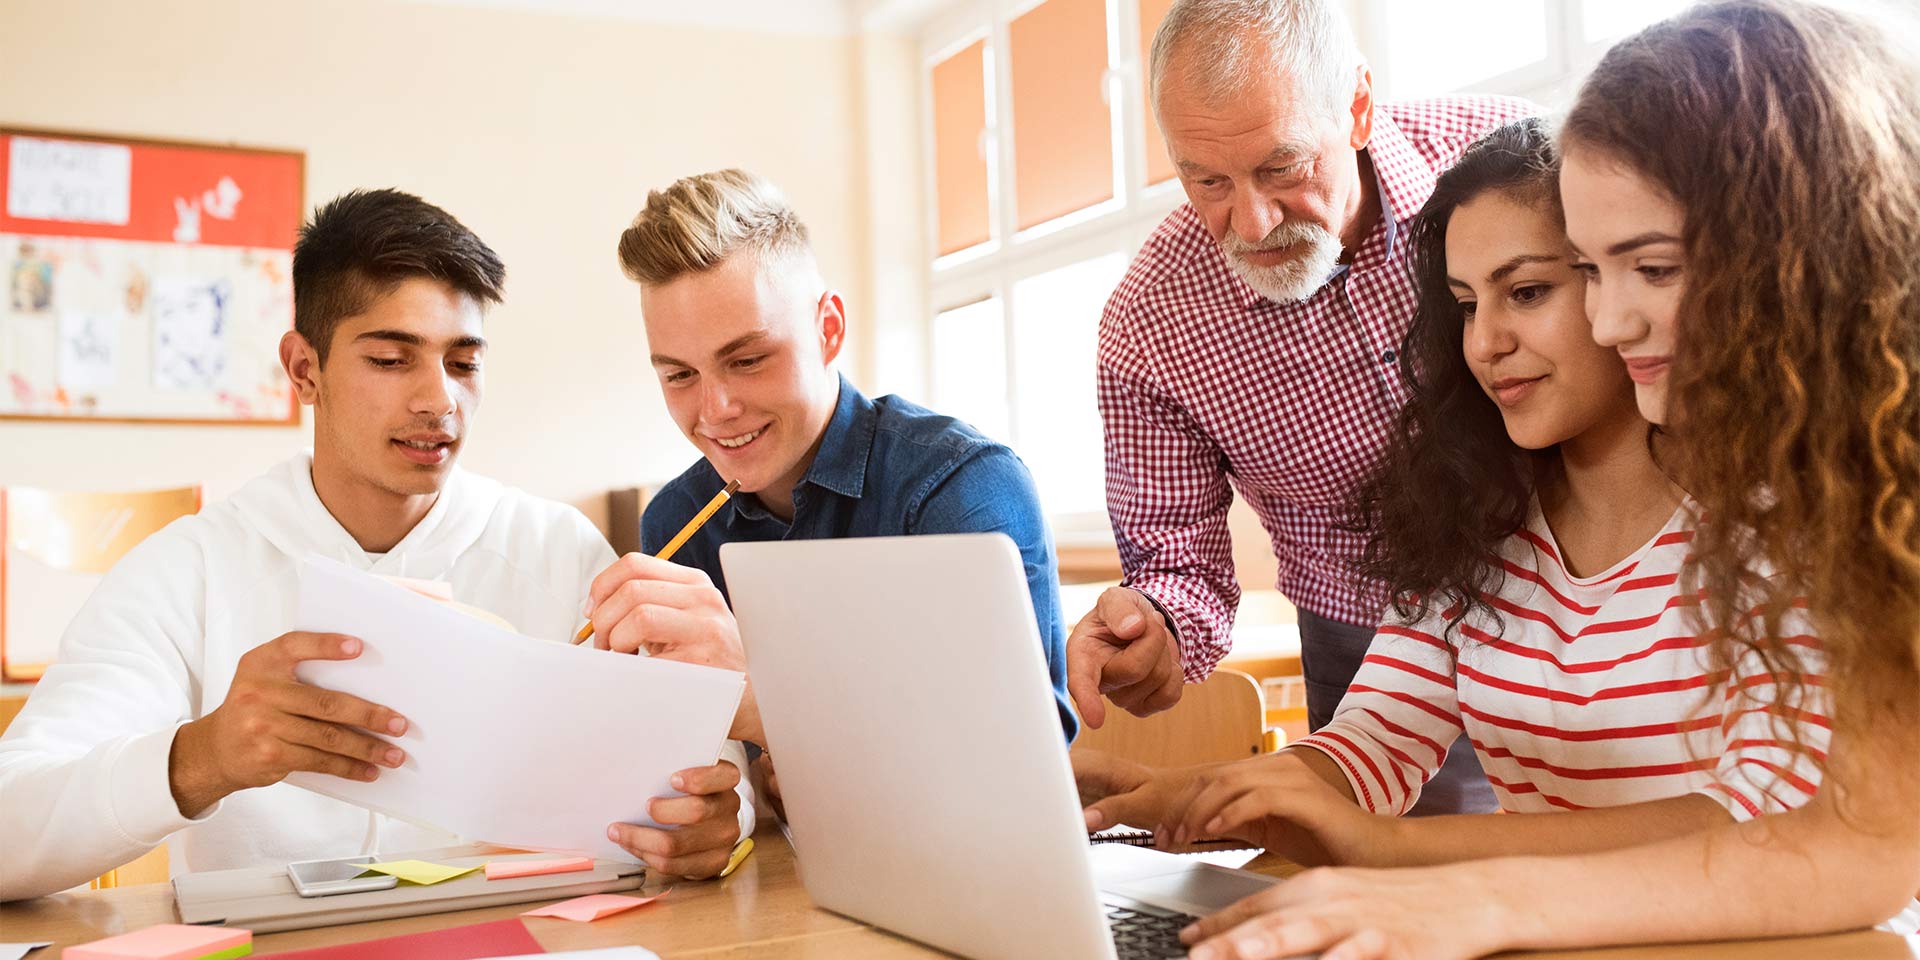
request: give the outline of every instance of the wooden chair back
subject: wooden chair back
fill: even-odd
[[[104,573],[135,545],[176,518],[197,512],[201,503],[201,487],[122,493],[61,492],[25,487],[0,488],[0,680],[25,683],[37,680],[52,659],[61,634]]]
[[[1084,727],[1075,744],[1076,749],[1094,749],[1150,766],[1163,767],[1242,759],[1262,753],[1266,749],[1264,696],[1257,682],[1247,674],[1219,668],[1202,683],[1187,686],[1179,703],[1167,711],[1140,719],[1109,703],[1105,723],[1099,730]]]

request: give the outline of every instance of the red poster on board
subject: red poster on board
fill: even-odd
[[[0,210],[0,232],[26,235],[105,238],[163,243],[193,242],[202,244],[292,250],[301,217],[302,157],[297,154],[148,144],[139,142],[91,142],[49,137],[28,137],[30,141],[52,144],[71,143],[82,152],[90,150],[126,150],[130,176],[126,222],[76,221],[13,216],[14,203]],[[12,139],[26,134],[0,136],[0,179],[12,197]],[[55,157],[42,162],[57,167],[62,159]]]

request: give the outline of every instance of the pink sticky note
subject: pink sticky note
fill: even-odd
[[[667,891],[650,897],[640,898],[611,894],[599,894],[580,897],[523,913],[522,916],[544,916],[583,922],[589,922],[626,911],[646,904],[665,896]]]
[[[503,879],[593,870],[594,862],[589,856],[559,859],[535,860],[494,861],[486,864],[485,875],[488,880]]]
[[[195,960],[211,956],[234,957],[243,956],[250,950],[251,932],[247,930],[176,924],[164,924],[68,948],[61,955],[72,960]]]

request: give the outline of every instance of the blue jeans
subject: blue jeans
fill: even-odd
[[[1375,636],[1375,627],[1347,624],[1300,610],[1301,657],[1308,702],[1309,730],[1317,730],[1329,722],[1357,672]],[[1442,769],[1426,783],[1410,816],[1468,813],[1487,813],[1499,810],[1499,803],[1481,768],[1471,743],[1463,734],[1450,747]]]

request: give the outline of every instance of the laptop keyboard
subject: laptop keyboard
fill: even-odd
[[[1188,952],[1178,938],[1178,932],[1198,918],[1186,915],[1149,913],[1109,903],[1103,904],[1119,960],[1157,960],[1161,958],[1184,958]]]

